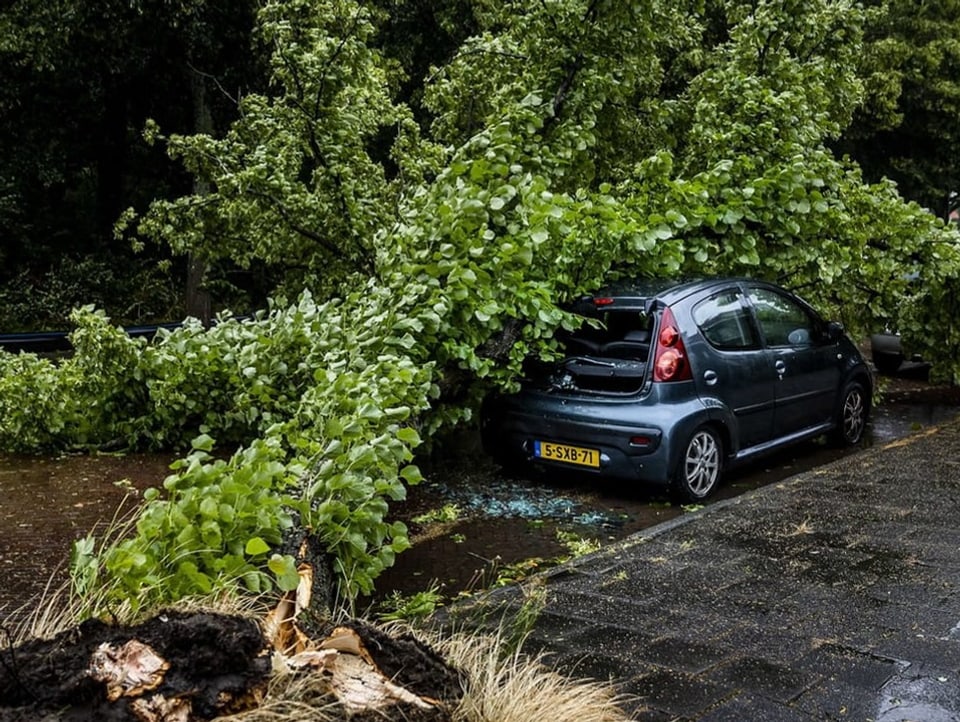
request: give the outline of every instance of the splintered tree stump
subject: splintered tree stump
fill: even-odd
[[[377,668],[389,679],[422,698],[443,701],[458,701],[462,695],[466,679],[431,648],[410,634],[391,635],[375,627],[354,620],[344,623],[342,627],[354,631],[363,642]]]
[[[345,720],[445,722],[461,697],[465,679],[429,647],[410,635],[393,636],[362,622],[350,621],[335,627],[329,624],[322,639],[309,636],[297,627],[295,595],[290,595],[263,622],[238,616],[198,612],[166,612],[135,626],[119,626],[91,620],[48,640],[32,640],[0,651],[0,722],[91,720],[145,722],[193,722],[257,708],[263,700],[271,676],[279,669],[296,676],[312,675],[325,708],[334,703]]]

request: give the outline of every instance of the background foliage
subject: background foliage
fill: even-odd
[[[266,270],[299,300],[292,305],[280,300],[250,320],[188,325],[147,345],[131,341],[89,309],[75,316],[77,355],[58,365],[33,357],[3,357],[0,441],[11,450],[79,446],[192,446],[192,451],[145,506],[134,537],[80,560],[85,580],[103,578],[120,597],[141,605],[242,584],[254,591],[292,584],[292,559],[282,554],[284,533],[306,527],[333,553],[345,597],[371,588],[376,576],[407,545],[405,529],[389,521],[389,504],[421,477],[411,462],[415,449],[441,425],[467,421],[490,385],[510,386],[529,353],[550,353],[554,329],[571,322],[563,304],[616,275],[746,274],[782,281],[860,334],[893,322],[953,380],[959,371],[953,287],[958,263],[957,235],[886,180],[865,180],[858,164],[833,152],[870,87],[861,77],[865,30],[889,7],[867,11],[847,0],[698,1],[622,3],[592,0],[467,4],[462,16],[443,4],[431,15],[443,38],[432,56],[422,44],[402,49],[397,30],[427,9],[420,3],[367,4],[350,0],[267,0],[258,11],[256,37],[267,75],[260,91],[243,94],[235,121],[218,133],[182,134],[151,122],[146,134],[190,171],[193,191],[124,213],[120,232],[207,260]],[[405,73],[423,70],[426,54],[434,64],[421,84]],[[911,270],[920,270],[922,285],[905,281]]]
[[[960,171],[956,160],[960,134],[957,119],[960,114],[960,35],[957,31],[960,5],[956,0],[920,4],[904,0],[870,0],[867,5],[865,40],[858,68],[866,90],[865,101],[855,114],[853,124],[838,144],[839,149],[854,156],[869,179],[876,181],[885,176],[896,181],[902,194],[941,215],[945,213],[948,194],[960,188]]]

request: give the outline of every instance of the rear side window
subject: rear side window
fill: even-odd
[[[720,293],[698,303],[693,310],[693,318],[702,335],[713,347],[723,350],[757,349],[760,345],[748,312],[738,290],[732,289]]]

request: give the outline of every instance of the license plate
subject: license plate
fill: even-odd
[[[596,468],[600,466],[600,450],[567,445],[544,441],[534,441],[534,456],[541,459]]]

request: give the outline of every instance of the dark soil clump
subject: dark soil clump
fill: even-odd
[[[342,719],[354,722],[401,720],[405,722],[446,722],[463,693],[465,678],[427,645],[408,634],[393,635],[360,621],[349,621],[330,629],[330,635],[307,643],[302,655],[277,651],[256,619],[223,614],[167,611],[135,626],[110,625],[100,621],[88,621],[51,639],[36,639],[0,651],[0,722],[103,720],[107,722],[193,722],[257,708],[263,700],[272,671],[272,656],[279,654],[301,675],[316,675],[318,702],[332,713],[341,703]],[[357,708],[357,697],[350,691],[346,700],[336,679],[339,660],[314,666],[298,658],[332,654],[365,659],[371,676],[359,676],[350,684],[375,690],[382,679],[404,692],[386,700],[362,692],[363,705]],[[331,639],[344,633],[357,640],[358,656],[335,645],[327,648]],[[355,674],[349,662],[340,683]]]
[[[170,664],[169,672],[153,692],[169,698],[188,695],[195,719],[208,719],[232,710],[233,701],[246,696],[249,691],[264,684],[270,671],[270,656],[262,653],[267,645],[255,620],[225,615],[171,613],[157,616],[137,626],[117,627],[97,621],[88,621],[49,640],[32,640],[18,647],[3,650],[0,671],[0,716],[1,721],[36,719],[59,710],[65,710],[57,720],[138,720],[130,708],[133,698],[112,703],[107,700],[102,683],[93,679],[88,672],[93,654],[103,644],[122,645],[134,638],[147,645]]]

